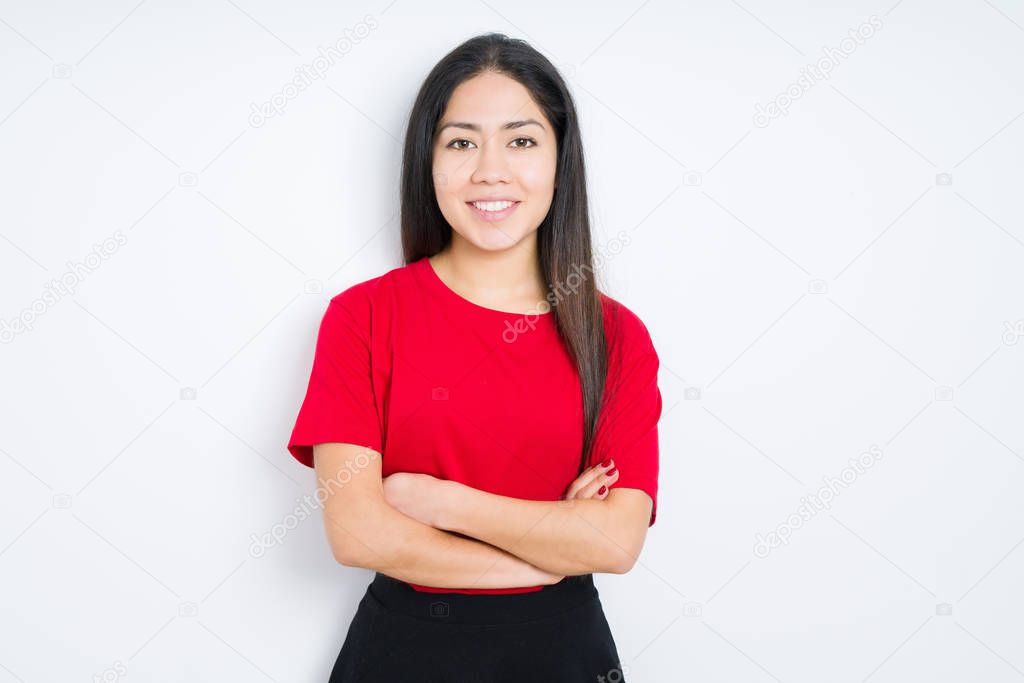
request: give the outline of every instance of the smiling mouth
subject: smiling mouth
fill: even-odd
[[[497,202],[466,202],[467,206],[482,219],[489,221],[497,221],[502,220],[514,212],[521,202],[519,201],[501,201]]]

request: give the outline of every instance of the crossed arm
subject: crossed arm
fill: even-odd
[[[646,493],[632,489],[612,489],[605,499],[577,499],[557,501],[532,501],[500,496],[422,474],[396,473],[382,480],[379,453],[348,444],[328,443],[314,446],[317,475],[326,494],[324,501],[325,530],[336,559],[344,565],[370,568],[408,582],[438,587],[498,588],[556,583],[564,576],[595,572],[624,573],[633,566],[647,533],[651,502]],[[362,467],[353,468],[357,455],[369,453]]]
[[[386,478],[384,485],[386,500],[400,511],[431,526],[469,536],[507,551],[538,567],[556,574],[573,575],[596,572],[605,573],[625,573],[632,568],[645,540],[652,503],[647,493],[633,489],[611,489],[606,499],[587,498],[552,501],[525,500],[481,491],[458,482],[438,479],[426,474],[396,473]]]
[[[553,584],[564,578],[532,565],[510,553],[489,544],[432,527],[400,512],[385,500],[381,474],[381,456],[373,450],[345,443],[325,443],[314,446],[314,461],[318,481],[317,500],[322,502],[326,536],[336,561],[345,566],[371,569],[406,582],[433,587],[489,589]]]

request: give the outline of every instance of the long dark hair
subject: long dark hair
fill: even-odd
[[[557,142],[556,186],[550,210],[538,229],[538,259],[547,289],[557,297],[554,309],[559,335],[574,360],[583,390],[584,436],[579,468],[580,474],[587,466],[604,394],[608,367],[608,354],[601,301],[595,280],[583,151],[574,101],[558,71],[545,57],[526,42],[498,33],[487,33],[467,40],[443,57],[429,73],[419,91],[411,112],[404,142],[401,187],[401,235],[405,265],[441,252],[450,242],[452,230],[440,211],[435,195],[432,162],[435,129],[455,88],[463,82],[486,71],[507,75],[525,87],[555,129]]]

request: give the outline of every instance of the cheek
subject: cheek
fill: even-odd
[[[470,164],[463,163],[458,155],[442,148],[435,151],[433,156],[432,167],[434,174],[443,173],[451,176],[461,173],[465,174],[470,167]]]
[[[443,214],[448,215],[452,214],[457,207],[462,203],[458,196],[453,192],[449,186],[440,184],[437,177],[435,175],[435,194],[438,205],[441,209]]]
[[[556,171],[554,159],[546,159],[541,162],[535,161],[520,166],[516,172],[517,177],[522,186],[532,194],[542,194],[553,190]]]

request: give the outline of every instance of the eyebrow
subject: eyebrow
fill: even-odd
[[[481,132],[481,126],[477,124],[466,122],[453,121],[443,124],[437,131],[438,135],[447,128],[452,127]],[[536,125],[544,129],[544,126],[539,122],[531,118],[529,119],[514,121],[509,121],[502,126],[502,130],[515,129],[530,125]]]

